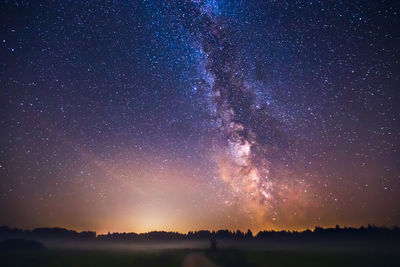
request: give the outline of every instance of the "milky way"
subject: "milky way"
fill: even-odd
[[[271,163],[270,158],[278,153],[286,154],[288,139],[280,128],[280,122],[262,101],[256,101],[253,85],[246,80],[246,73],[242,70],[247,67],[241,62],[241,33],[236,30],[229,19],[220,18],[217,13],[218,4],[213,2],[209,6],[207,2],[195,2],[199,13],[193,16],[195,20],[190,24],[196,26],[194,33],[198,40],[201,53],[205,55],[200,65],[204,67],[203,90],[211,96],[211,107],[215,107],[215,125],[223,136],[222,153],[216,157],[220,178],[230,186],[241,206],[247,212],[263,216],[258,219],[265,219],[266,212],[270,212],[271,217],[275,220],[277,213],[274,202],[281,200],[279,194],[283,189],[278,187],[280,183],[285,184],[286,177],[280,177],[279,167]],[[289,198],[288,191],[282,199]],[[273,194],[275,189],[278,195]]]
[[[237,229],[299,229],[316,226],[376,224],[389,226],[400,223],[399,133],[400,67],[399,5],[394,1],[331,1],[238,1],[216,0],[144,1],[72,1],[55,3],[23,1],[1,3],[0,76],[1,87],[0,124],[0,207],[8,216],[0,216],[0,224],[23,227],[52,226],[108,231],[189,230],[222,228]]]

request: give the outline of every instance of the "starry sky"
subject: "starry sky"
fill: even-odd
[[[360,1],[192,0],[160,1],[140,0],[1,1],[0,21],[0,225],[29,228],[44,226],[57,226],[80,230],[143,232],[153,230],[185,231],[204,229],[303,229],[308,227],[340,225],[353,226],[372,224],[389,226],[400,225],[400,87],[400,58],[399,1]]]

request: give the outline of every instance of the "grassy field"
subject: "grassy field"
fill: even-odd
[[[156,252],[137,251],[95,250],[76,250],[70,249],[66,250],[58,249],[45,249],[38,251],[8,251],[0,252],[0,266],[38,266],[67,267],[71,266],[75,267],[86,266],[90,267],[113,266],[117,267],[134,266],[144,266],[148,267],[155,266],[180,266],[186,253],[185,251],[180,250]]]
[[[268,267],[279,266],[387,266],[400,266],[399,256],[395,253],[373,252],[305,252],[275,251],[267,251],[219,250],[216,252],[196,250],[174,250],[152,251],[123,251],[103,250],[43,249],[45,250],[4,251],[0,252],[0,266],[50,266],[55,267],[60,266],[97,266],[144,266],[148,267],[153,266],[181,266],[186,256],[190,253],[200,253],[204,255],[213,262],[222,267],[248,266],[253,267],[264,266]]]
[[[222,267],[226,266],[235,267],[243,266],[256,267],[264,266],[269,267],[294,266],[305,266],[309,267],[316,266],[394,266],[400,266],[400,256],[394,253],[376,252],[330,252],[292,251],[252,251],[227,250],[216,253],[208,252],[207,257]]]

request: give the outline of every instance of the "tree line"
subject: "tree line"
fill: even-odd
[[[361,226],[360,228],[346,227],[323,228],[317,226],[312,230],[308,229],[303,231],[288,231],[284,230],[280,231],[271,230],[261,231],[254,235],[251,230],[244,232],[237,230],[236,231],[226,230],[208,231],[210,230],[190,231],[186,233],[159,231],[154,231],[143,233],[128,233],[124,232],[120,233],[116,232],[97,235],[95,231],[85,231],[79,232],[62,228],[36,228],[32,230],[26,230],[4,226],[0,227],[0,239],[22,239],[45,240],[49,239],[60,240],[83,241],[122,241],[126,242],[133,241],[159,241],[163,240],[167,241],[186,240],[210,240],[214,239],[221,240],[246,240],[259,241],[268,240],[272,241],[315,240],[356,239],[385,239],[400,240],[400,227],[395,227],[391,228],[368,225],[367,227]]]

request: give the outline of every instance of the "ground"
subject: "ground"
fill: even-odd
[[[258,267],[265,266],[270,267],[277,266],[305,266],[309,267],[316,266],[400,266],[400,260],[399,253],[394,252],[372,251],[335,252],[329,251],[320,252],[302,251],[267,251],[245,250],[229,250],[227,249],[215,251],[201,250],[168,250],[156,251],[152,250],[144,251],[128,251],[107,250],[41,249],[43,250],[3,251],[0,252],[0,266],[27,266],[78,267],[82,266],[89,267],[113,266],[120,267],[126,266],[149,267],[153,266],[178,267],[221,267],[228,266],[233,267],[237,266],[244,267]]]

